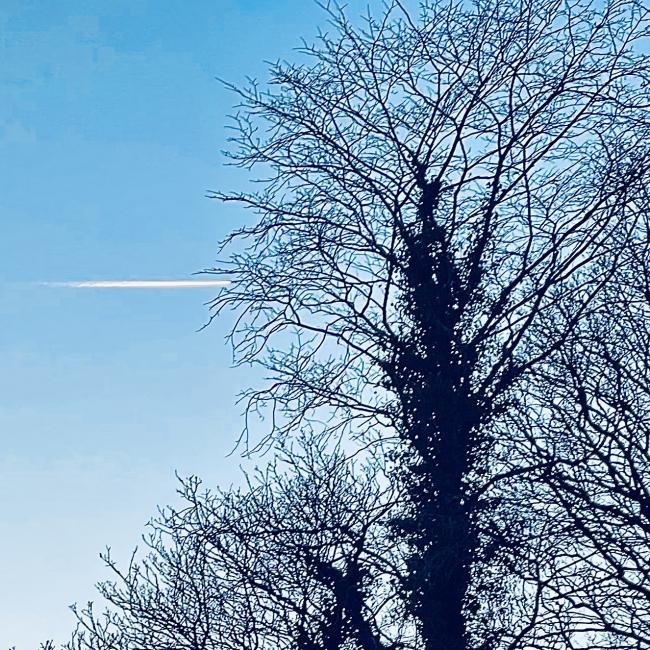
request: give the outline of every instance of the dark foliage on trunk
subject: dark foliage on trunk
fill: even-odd
[[[421,196],[416,222],[405,231],[401,262],[404,269],[401,297],[404,322],[409,324],[409,338],[395,347],[388,362],[383,365],[390,387],[398,398],[401,423],[398,430],[408,444],[407,451],[400,457],[402,478],[413,506],[412,515],[397,522],[398,537],[409,541],[412,549],[407,562],[404,586],[410,612],[420,623],[425,647],[453,649],[466,647],[463,611],[471,567],[478,545],[477,532],[470,518],[475,506],[464,482],[476,453],[481,407],[469,391],[474,358],[470,347],[464,344],[458,328],[466,293],[444,229],[436,221],[436,210],[441,186],[438,180],[428,182],[423,176],[420,180]]]

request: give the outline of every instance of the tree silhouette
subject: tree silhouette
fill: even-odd
[[[248,482],[247,489],[237,492],[203,493],[196,478],[182,482],[183,508],[165,509],[150,525],[147,555],[138,562],[135,553],[126,570],[121,570],[108,552],[103,556],[116,578],[100,584],[100,592],[111,608],[98,616],[91,605],[76,614],[80,624],[69,648],[73,650],[139,650],[235,648],[240,649],[294,648],[298,650],[355,647],[374,650],[404,647],[399,640],[406,634],[395,612],[395,591],[387,580],[399,559],[386,534],[389,512],[395,505],[388,485],[381,483],[378,465],[355,469],[340,453],[328,453],[322,440],[309,439],[309,444],[280,450],[278,461]]]
[[[117,572],[118,580],[101,588],[118,613],[102,619],[87,610],[72,648],[86,648],[422,648],[429,650],[604,647],[643,647],[650,641],[647,600],[647,378],[649,101],[650,68],[641,51],[648,32],[648,11],[636,1],[477,0],[473,2],[421,2],[416,16],[397,0],[356,28],[337,7],[326,6],[331,30],[301,50],[301,63],[273,65],[269,87],[232,88],[240,98],[230,156],[233,163],[255,174],[258,191],[214,194],[215,198],[249,207],[258,219],[227,238],[225,261],[215,270],[233,281],[212,303],[214,317],[231,309],[237,314],[232,340],[238,363],[260,363],[270,377],[267,386],[246,395],[247,413],[242,442],[248,451],[290,447],[297,432],[312,430],[317,441],[339,438],[381,460],[382,473],[359,482],[344,461],[292,466],[289,479],[274,471],[247,493],[198,498],[195,483],[186,485],[187,510],[165,514],[153,530],[164,531],[171,546],[151,538],[152,559]],[[257,412],[269,414],[266,431],[255,425]]]
[[[605,3],[540,1],[528,2],[422,3],[417,20],[397,1],[381,17],[355,29],[337,9],[329,10],[333,33],[302,49],[305,63],[274,65],[269,89],[234,88],[241,98],[231,156],[236,165],[260,172],[260,190],[250,193],[215,193],[215,197],[251,208],[260,218],[233,235],[226,244],[236,244],[228,263],[216,270],[234,281],[214,302],[215,314],[233,308],[239,316],[232,340],[240,361],[262,363],[272,378],[269,388],[249,394],[248,410],[272,409],[270,437],[282,438],[306,423],[322,421],[363,441],[394,442],[395,478],[408,496],[408,507],[395,521],[395,535],[411,548],[401,586],[408,614],[417,622],[422,648],[492,648],[512,638],[513,620],[499,626],[485,603],[506,580],[503,575],[484,583],[492,565],[519,543],[501,523],[516,515],[494,516],[506,497],[499,488],[526,476],[542,478],[554,460],[517,449],[517,441],[536,437],[535,414],[544,408],[537,380],[576,346],[576,335],[600,310],[615,273],[647,235],[643,216],[647,207],[647,66],[638,48],[647,31],[647,11],[636,2],[617,1]],[[251,441],[249,426],[243,434],[252,447],[264,445],[268,436]],[[514,423],[528,427],[522,432],[509,429]]]
[[[620,263],[607,288],[599,296],[590,315],[573,334],[571,346],[566,346],[553,365],[548,365],[539,382],[545,393],[540,398],[545,410],[545,426],[530,438],[530,453],[545,461],[548,468],[542,489],[538,483],[530,490],[554,505],[555,530],[548,535],[556,565],[553,572],[547,571],[546,597],[554,609],[574,613],[570,620],[586,630],[606,630],[615,638],[616,647],[646,647],[650,641],[650,576],[648,491],[650,484],[650,378],[649,371],[650,333],[648,317],[649,242],[646,211],[644,239],[627,248],[625,262]]]

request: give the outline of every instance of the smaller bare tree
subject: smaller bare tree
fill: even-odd
[[[400,560],[385,530],[393,502],[379,478],[368,466],[357,470],[340,454],[326,454],[325,446],[311,439],[309,445],[282,449],[278,461],[249,481],[246,491],[205,493],[196,478],[182,482],[183,508],[163,510],[151,524],[147,556],[138,562],[135,554],[126,569],[121,569],[108,552],[104,559],[116,578],[99,584],[100,593],[110,606],[108,611],[97,616],[91,605],[76,614],[80,623],[68,650],[160,650],[172,648],[191,650],[227,649],[261,650],[283,648],[301,650],[357,648],[367,650],[401,648],[409,635],[409,625],[404,620],[394,590]]]

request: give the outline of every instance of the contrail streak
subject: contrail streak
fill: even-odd
[[[226,280],[97,280],[95,281],[77,281],[54,283],[45,283],[49,286],[54,286],[70,288],[89,289],[173,289],[206,288],[223,287],[232,284]]]

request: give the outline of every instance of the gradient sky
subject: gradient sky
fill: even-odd
[[[247,74],[264,79],[264,60],[288,57],[302,35],[310,37],[323,22],[322,12],[310,0],[3,0],[0,7],[1,56],[0,150],[0,568],[0,649],[34,650],[46,638],[64,641],[74,625],[68,604],[93,598],[93,583],[105,574],[97,554],[108,544],[123,558],[136,543],[156,505],[174,500],[175,472],[200,475],[211,484],[227,485],[237,478],[238,457],[225,458],[241,426],[235,395],[255,377],[253,371],[230,369],[230,353],[223,340],[229,322],[221,321],[199,334],[213,289],[150,290],[74,289],[38,284],[85,280],[183,278],[213,263],[218,239],[242,221],[242,213],[204,198],[205,191],[243,182],[237,172],[222,167],[226,117],[234,100],[213,78],[242,82]]]

